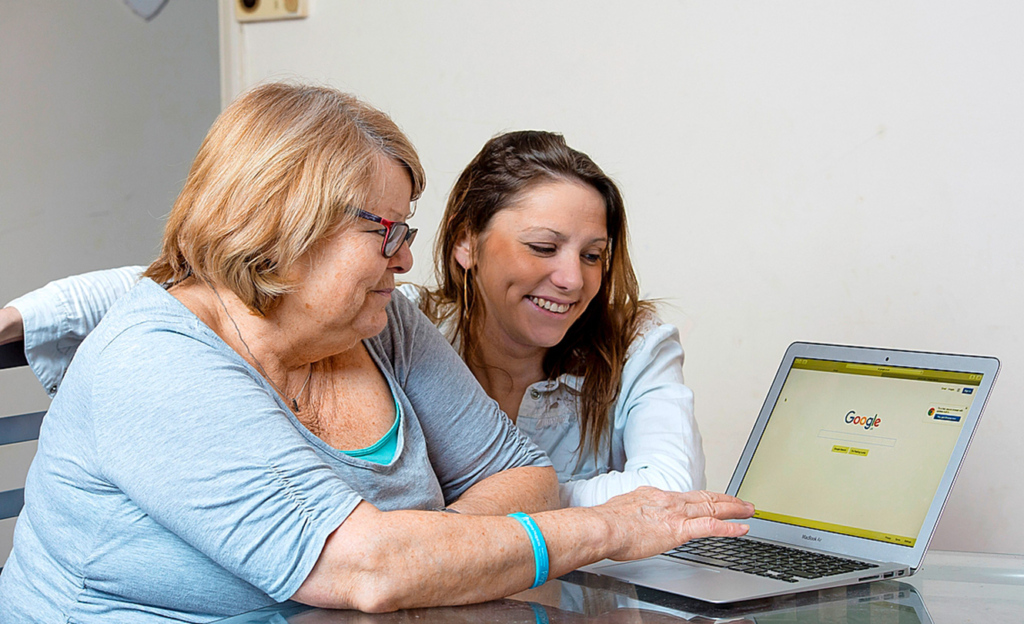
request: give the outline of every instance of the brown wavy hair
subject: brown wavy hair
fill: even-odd
[[[593,188],[604,198],[609,245],[605,256],[600,289],[579,319],[570,328],[560,343],[546,351],[542,367],[549,380],[568,373],[585,379],[578,395],[582,446],[596,454],[609,429],[609,411],[619,395],[622,370],[630,343],[634,340],[645,312],[654,310],[651,302],[640,301],[638,282],[629,257],[626,216],[622,196],[615,184],[588,155],[569,147],[561,135],[542,131],[517,131],[498,135],[489,140],[459,176],[450,194],[434,248],[437,288],[424,294],[421,308],[436,323],[451,319],[455,332],[447,337],[459,346],[464,360],[472,358],[479,343],[478,331],[484,312],[472,271],[465,271],[453,256],[456,245],[467,236],[478,236],[485,232],[495,214],[514,204],[532,187],[556,181],[579,183]]]
[[[412,143],[387,115],[352,96],[328,87],[270,82],[244,93],[220,114],[202,144],[166,223],[160,255],[144,274],[160,283],[177,283],[192,276],[227,287],[253,311],[264,315],[293,285],[288,279],[290,268],[317,243],[355,220],[348,206],[365,206],[379,189],[384,163],[390,158],[408,171],[413,189],[411,200],[418,198],[425,185],[425,174]]]

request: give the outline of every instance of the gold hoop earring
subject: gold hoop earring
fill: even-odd
[[[469,315],[469,310],[468,281],[469,269],[464,269],[462,289],[463,299],[463,319],[468,321]]]

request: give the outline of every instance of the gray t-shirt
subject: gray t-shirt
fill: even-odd
[[[312,569],[327,538],[363,499],[384,510],[441,508],[482,479],[511,467],[550,465],[545,456],[507,420],[433,325],[403,296],[395,292],[384,333],[364,342],[402,407],[398,449],[392,464],[379,465],[338,453],[303,428],[264,379],[193,314],[151,280],[144,280],[116,304],[80,348],[43,423],[38,452],[28,475],[25,506],[16,528],[14,549],[0,579],[0,621],[145,623],[174,619],[199,623],[252,609],[291,597]]]

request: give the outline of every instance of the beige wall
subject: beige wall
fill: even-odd
[[[940,548],[1024,553],[1024,536],[1014,522],[1024,513],[1018,446],[1024,427],[1014,406],[1024,390],[1024,339],[1016,324],[1023,306],[1024,214],[1019,183],[1024,166],[1024,37],[1024,5],[1011,0],[950,3],[798,1],[765,3],[660,1],[630,4],[608,0],[497,3],[457,0],[429,2],[318,0],[305,20],[239,26],[230,19],[221,24],[228,49],[224,85],[228,94],[267,78],[303,77],[353,91],[391,113],[420,149],[431,180],[415,221],[425,235],[436,227],[445,194],[457,173],[489,136],[505,129],[540,128],[560,131],[622,183],[632,221],[632,242],[645,293],[664,300],[663,314],[683,327],[687,378],[695,391],[712,487],[724,488],[785,348],[794,339],[997,355],[1004,369],[933,544]],[[428,279],[430,239],[419,238],[414,279]]]

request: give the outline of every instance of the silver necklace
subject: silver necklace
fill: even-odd
[[[248,354],[260,372],[272,387],[283,397],[287,399],[288,395],[275,383],[259,361],[255,356],[245,341],[236,322],[230,314],[223,300],[216,289],[208,280],[204,280],[214,293],[228,318],[233,326],[240,341]],[[311,362],[309,366],[309,371],[305,380],[298,393],[290,399],[290,406],[293,412],[298,412],[299,410],[297,399],[301,396],[309,382],[312,374],[313,365]]]

